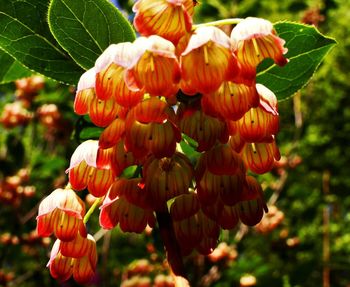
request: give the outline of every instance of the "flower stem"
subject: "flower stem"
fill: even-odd
[[[93,204],[89,209],[85,215],[83,221],[85,225],[88,221],[90,217],[94,211],[101,201],[102,201],[103,197],[100,197],[95,200]]]
[[[194,30],[201,27],[217,26],[228,25],[237,24],[243,20],[245,19],[241,18],[228,18],[230,19],[225,19],[211,22],[203,23],[195,25],[192,26],[193,31]]]
[[[183,259],[181,253],[180,247],[176,239],[171,218],[167,208],[165,208],[164,211],[160,211],[156,212],[156,215],[159,227],[162,240],[165,248],[167,259],[171,269],[172,273],[177,277],[183,281],[187,282],[185,268],[184,269]]]

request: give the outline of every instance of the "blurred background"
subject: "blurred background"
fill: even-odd
[[[283,157],[271,173],[260,177],[270,211],[258,226],[251,228],[239,225],[235,230],[222,232],[219,245],[212,255],[206,257],[193,254],[184,261],[193,286],[225,286],[340,287],[350,287],[350,160],[350,82],[348,78],[350,71],[350,1],[344,0],[201,0],[196,8],[195,23],[234,17],[259,16],[274,22],[284,20],[301,22],[317,26],[321,32],[338,40],[338,45],[326,58],[310,83],[292,98],[279,103],[281,130],[277,138]],[[72,153],[79,142],[98,134],[99,130],[92,128],[86,118],[77,116],[73,113],[74,87],[67,87],[40,76],[33,76],[10,84],[0,85],[0,286],[78,286],[72,281],[59,283],[51,279],[46,265],[52,242],[49,238],[37,238],[35,231],[37,210],[40,200],[56,188],[64,186],[67,182],[65,171]],[[104,235],[98,242],[99,253],[98,274],[94,286],[173,286],[158,233],[150,230],[143,235],[125,234],[117,228]],[[112,1],[131,19],[133,1]],[[97,212],[88,223],[93,232],[98,231]],[[81,196],[90,205],[93,200],[82,191]]]

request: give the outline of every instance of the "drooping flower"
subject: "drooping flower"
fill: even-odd
[[[198,143],[197,151],[201,152],[209,149],[214,146],[217,141],[223,143],[227,142],[228,138],[228,133],[225,122],[219,119],[205,114],[201,108],[197,107],[187,106],[182,104],[178,107],[177,114],[179,121],[179,127],[183,133],[197,141]]]
[[[237,56],[238,60],[241,65],[241,76],[245,78],[250,82],[253,82],[256,76],[256,68],[260,62],[266,58],[272,58],[277,65],[284,66],[288,61],[284,56],[288,50],[284,47],[285,41],[278,36],[271,22],[264,19],[252,17],[248,17],[236,25],[233,29],[231,35],[232,49]]]
[[[230,39],[225,33],[218,28],[214,27],[199,27],[192,35],[186,49],[181,55],[180,64],[181,62],[181,73],[182,77],[181,88],[186,94],[203,93],[211,93],[216,91],[224,81],[228,80],[238,74],[239,70],[236,57],[231,53],[230,46]]]
[[[152,209],[149,206],[148,199],[143,191],[140,187],[140,179],[134,178],[136,179],[119,179],[114,182],[107,194],[101,207],[100,218],[100,225],[106,229],[112,229],[119,223],[121,229],[125,232],[133,232],[140,233],[145,229],[147,225],[152,226],[154,225],[155,220]]]
[[[180,131],[177,127],[175,114],[172,108],[165,102],[155,97],[151,97],[142,101],[129,112],[126,119],[125,138],[125,146],[127,151],[131,151],[136,158],[141,158],[149,154],[152,154],[159,158],[172,156],[175,151],[176,143],[180,141],[181,137]]]
[[[97,259],[96,243],[93,237],[89,234],[86,238],[79,238],[78,241],[64,242],[56,240],[53,246],[47,267],[49,267],[52,277],[61,281],[66,281],[73,275],[74,280],[80,284],[90,283],[95,274]]]
[[[172,42],[176,45],[180,39],[187,33],[190,32],[192,25],[192,19],[191,17],[193,13],[194,4],[192,0],[139,0],[134,4],[133,10],[136,14],[134,20],[134,25],[137,31],[143,36],[158,35]]]
[[[188,158],[182,153],[175,152],[173,156],[167,158],[165,157],[160,159],[153,157],[149,157],[145,163],[143,172],[144,184],[144,190],[150,199],[151,204],[154,210],[162,211],[166,206],[166,202],[170,199],[182,194],[187,193],[191,183],[193,175],[193,168]]]
[[[79,231],[81,235],[86,236],[85,226],[83,222],[83,218],[85,214],[85,206],[83,202],[72,189],[59,189],[61,188],[55,190],[40,203],[37,219],[37,229],[38,235],[43,237],[50,236],[53,232],[56,237],[62,241],[71,241],[75,239]]]
[[[179,64],[175,55],[175,46],[169,41],[156,35],[148,37],[138,37],[133,44],[137,50],[132,60],[129,65],[126,76],[126,80],[130,89],[144,89],[144,91],[152,96],[157,96],[172,97],[178,90],[178,83],[180,79],[180,69]]]
[[[128,108],[137,104],[143,97],[144,93],[142,89],[136,89],[130,90],[125,81],[125,72],[136,55],[137,50],[134,44],[127,42],[123,43],[113,44],[108,47],[95,62],[96,82],[96,94],[98,99],[103,100],[114,99],[118,104]]]
[[[124,120],[120,118],[117,118],[111,122],[104,130],[101,134],[99,140],[99,147],[103,149],[107,149],[112,147],[116,145],[122,138],[124,136],[125,130],[125,120]]]
[[[215,92],[208,94],[204,94],[202,100],[202,106],[204,111],[209,112],[208,114],[213,116],[218,115],[228,120],[239,120],[250,108],[259,106],[259,96],[255,86],[256,85],[250,86],[243,84],[238,84],[228,81],[224,81],[221,85]],[[215,109],[214,113],[210,110],[214,108]],[[208,101],[210,104],[208,105]]]
[[[249,142],[267,142],[272,141],[272,137],[278,133],[279,129],[279,116],[277,106],[277,99],[273,92],[261,84],[256,85],[260,100],[259,102],[259,106],[255,108],[251,108],[238,122],[239,132],[244,141]]]
[[[125,108],[117,104],[114,99],[102,100],[98,99],[96,95],[95,88],[95,77],[96,71],[94,67],[86,72],[82,75],[79,81],[75,99],[74,104],[74,110],[77,114],[82,115],[88,114],[92,122],[97,126],[104,127],[110,124],[116,117],[125,113]]]
[[[170,213],[173,220],[178,221],[182,220],[191,216],[195,214],[199,211],[200,207],[200,203],[197,194],[192,192],[193,193],[188,193],[177,196],[174,201],[171,205],[170,209]]]
[[[278,148],[274,140],[272,142],[262,143],[246,143],[241,152],[242,158],[247,167],[253,172],[258,174],[262,174],[272,170],[273,166],[274,166],[274,162],[279,160],[281,156]]]
[[[239,217],[241,221],[245,224],[249,226],[253,226],[260,222],[263,216],[264,212],[268,212],[266,204],[263,198],[263,193],[262,188],[258,181],[252,176],[246,176],[246,183],[244,191],[242,194],[242,199],[238,204]]]
[[[173,222],[175,234],[178,241],[180,245],[182,251],[185,255],[189,254],[195,247],[201,254],[207,255],[212,252],[215,247],[216,246],[220,231],[219,227],[216,222],[212,220],[203,213],[201,209],[200,209],[192,215],[191,215],[180,220],[174,220]]]
[[[110,186],[114,180],[114,175],[112,169],[103,169],[97,167],[97,159],[99,147],[98,146],[98,141],[88,140],[79,145],[73,154],[71,158],[70,165],[67,171],[69,174],[69,181],[73,189],[78,190],[82,190],[87,187],[90,193],[96,197],[100,197],[106,194]]]

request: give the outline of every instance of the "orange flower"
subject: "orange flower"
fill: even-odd
[[[198,197],[196,193],[186,193],[188,194],[183,194],[176,197],[173,203],[171,204],[170,213],[173,220],[178,221],[182,220],[191,216],[195,214],[199,211],[200,207],[200,203]]]
[[[265,173],[269,171],[273,168],[275,160],[279,161],[280,157],[280,153],[276,144],[274,140],[273,142],[269,143],[246,143],[241,153],[243,160],[247,167],[254,173],[261,174]]]
[[[95,75],[96,73],[94,68],[92,68],[84,73],[80,78],[79,82],[78,82],[76,94],[74,104],[74,112],[79,115],[84,115],[88,113],[90,109],[90,107],[92,100],[95,96]]]
[[[201,254],[207,255],[212,252],[212,251],[216,246],[220,231],[219,226],[215,222],[205,215],[200,208],[196,213],[178,221],[176,220],[173,222],[175,234],[178,241],[183,252],[187,254],[195,247]]]
[[[133,10],[136,14],[134,20],[134,25],[137,31],[143,36],[158,35],[172,42],[176,45],[181,37],[183,37],[186,33],[191,31],[192,23],[192,19],[191,17],[193,13],[194,4],[192,0],[139,0],[134,4]]]
[[[148,158],[144,165],[143,175],[144,181],[144,190],[147,194],[154,210],[162,211],[166,206],[166,202],[170,199],[182,194],[188,193],[188,190],[192,181],[193,173],[193,168],[188,158],[182,153],[175,152],[173,156],[169,158],[164,157],[160,159],[153,157]]]
[[[264,212],[268,212],[267,207],[263,198],[263,192],[260,184],[255,178],[251,176],[246,176],[246,185],[243,193],[242,194],[242,201],[238,203],[238,209],[240,218],[243,223],[249,226],[253,226],[260,222],[263,216]]]
[[[196,108],[182,104],[181,104],[177,111],[177,115],[179,119],[179,126],[182,132],[193,139],[198,142],[198,146],[197,151],[201,152],[209,149],[218,141],[223,143],[227,142],[228,138],[228,134],[225,122],[219,119],[205,114],[202,110],[197,107]]]
[[[173,109],[165,102],[155,97],[152,97],[141,102],[129,112],[126,119],[125,140],[125,146],[127,151],[131,151],[135,157],[140,159],[150,153],[159,158],[164,157],[170,157],[175,152],[176,144],[181,138],[180,132],[176,126],[176,118]]]
[[[277,108],[277,101],[276,97],[273,92],[261,84],[256,85],[260,100],[258,108],[252,108],[240,119],[238,123],[240,136],[247,142],[265,142],[272,141],[272,137],[278,133],[279,127],[279,116]]]
[[[75,239],[79,230],[82,235],[86,235],[85,227],[83,223],[83,218],[85,214],[85,207],[84,203],[72,189],[56,189],[40,203],[37,219],[37,231],[39,236],[50,236],[53,232],[56,237],[62,241],[70,241]]]
[[[126,79],[129,88],[134,89],[140,89],[144,88],[145,92],[150,94],[152,96],[159,96],[172,97],[178,90],[178,83],[180,79],[180,68],[175,53],[175,47],[171,42],[156,35],[153,35],[147,38],[143,37],[138,38],[133,44],[137,50],[127,70]]]
[[[146,228],[147,224],[153,227],[155,220],[153,212],[149,207],[148,200],[143,190],[139,187],[140,179],[119,179],[114,182],[107,194],[105,199],[101,207],[100,218],[100,225],[106,229],[113,229],[119,222],[121,229],[125,232],[132,232],[141,233]]]
[[[125,131],[125,122],[123,119],[117,118],[111,122],[104,130],[101,134],[99,140],[99,147],[103,149],[107,149],[112,147],[116,145],[121,139],[124,135]]]
[[[49,261],[47,265],[50,269],[52,277],[61,281],[66,281],[73,275],[74,280],[78,283],[82,284],[89,283],[95,275],[97,260],[96,243],[93,237],[89,234],[86,238],[79,238],[77,242],[73,241],[65,243],[59,240],[56,240],[52,249]],[[76,247],[79,251],[77,253]]]
[[[78,190],[82,190],[87,187],[90,193],[96,197],[100,197],[106,194],[110,186],[114,180],[114,175],[112,170],[99,168],[97,167],[98,147],[98,141],[88,140],[79,145],[73,154],[71,158],[70,165],[67,171],[69,174],[69,181],[73,189]]]
[[[130,90],[126,84],[124,78],[126,69],[130,64],[137,52],[135,45],[128,42],[125,43],[113,44],[109,46],[95,62],[96,80],[96,94],[98,99],[105,100],[112,98],[120,105],[127,107],[131,107],[137,104],[143,97],[143,91],[139,89]]]
[[[188,94],[192,94],[197,92],[202,93],[211,93],[218,89],[222,83],[222,82],[231,78],[238,73],[238,67],[236,57],[231,53],[230,46],[230,39],[225,33],[218,28],[214,27],[201,27],[196,29],[189,41],[187,48],[181,55],[181,70],[182,76],[181,89]]]
[[[215,111],[213,115],[217,114],[224,118],[228,120],[238,120],[252,107],[257,107],[259,104],[259,96],[255,86],[256,85],[250,86],[243,84],[237,84],[229,81],[225,81],[216,91],[210,94],[204,94],[202,100],[202,106],[204,111],[214,109]]]
[[[272,24],[268,21],[260,18],[248,17],[236,25],[232,31],[231,36],[232,48],[237,57],[242,69],[241,71],[243,78],[246,78],[250,82],[254,81],[256,74],[256,68],[261,61],[266,58],[272,58],[277,65],[281,66],[285,65],[288,61],[283,55],[287,53],[287,48],[284,48],[285,41],[277,36]]]
[[[82,75],[79,81],[75,99],[74,104],[74,109],[77,114],[82,115],[89,114],[92,122],[97,126],[104,127],[108,125],[118,116],[123,117],[126,109],[116,103],[115,100],[111,98],[105,101],[98,99],[95,92],[95,77],[96,71],[93,67]]]

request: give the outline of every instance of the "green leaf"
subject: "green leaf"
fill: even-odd
[[[201,153],[196,150],[198,146],[198,144],[195,140],[188,136],[184,134],[182,134],[182,139],[179,144],[181,150],[190,160],[194,165],[197,161]]]
[[[49,30],[46,20],[46,16],[48,4],[48,0],[0,0],[0,48],[26,67],[53,79],[66,83],[75,84],[78,80],[83,71],[66,53],[53,38]]]
[[[103,132],[103,128],[95,127],[85,127],[87,128],[83,128],[79,134],[79,138],[80,140],[97,139],[99,138],[101,133]]]
[[[116,7],[106,0],[52,0],[49,9],[48,18],[51,31],[54,36],[60,44],[71,56],[79,65],[86,69],[93,67],[94,63],[97,58],[110,44],[128,41],[132,41],[136,38],[132,27]]]
[[[28,77],[32,74],[32,72],[23,66],[9,55],[6,53],[0,50],[0,84],[8,83],[16,80],[21,78]]]
[[[274,64],[267,67],[264,65],[264,70],[258,73],[257,82],[263,84],[273,91],[279,100],[284,100],[291,96],[307,84],[324,58],[337,42],[334,39],[326,37],[319,32],[315,27],[306,25],[288,22],[281,22],[274,25],[274,26],[279,36],[286,41],[285,45],[288,49],[286,56],[289,60],[289,62],[285,67],[280,67]]]

